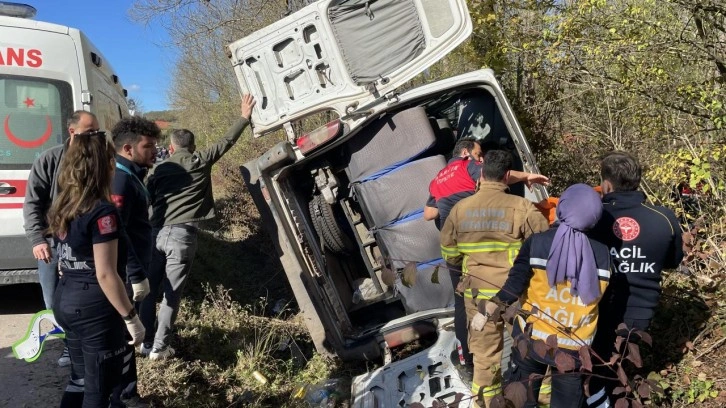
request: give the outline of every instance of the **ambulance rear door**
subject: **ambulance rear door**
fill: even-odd
[[[5,284],[36,280],[35,271],[37,264],[33,257],[30,245],[24,234],[22,209],[30,170],[34,160],[45,150],[61,144],[68,136],[65,121],[75,109],[82,109],[81,96],[83,87],[79,65],[77,44],[68,34],[68,27],[25,19],[0,16],[0,116],[2,131],[0,138],[0,236],[0,284]]]

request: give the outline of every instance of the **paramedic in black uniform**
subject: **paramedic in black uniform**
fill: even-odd
[[[108,408],[112,389],[120,379],[124,353],[130,346],[124,341],[126,329],[131,335],[133,344],[140,344],[144,335],[144,329],[127,295],[117,264],[126,254],[119,254],[119,242],[125,239],[116,207],[110,201],[111,182],[114,174],[114,148],[102,132],[88,132],[75,136],[75,143],[71,144],[63,157],[58,182],[59,192],[49,211],[49,232],[53,234],[57,247],[61,275],[53,301],[53,312],[58,322],[65,331],[73,365],[78,361],[84,361],[85,394],[66,391],[60,407],[77,406],[81,397],[83,408]]]
[[[664,268],[676,268],[683,258],[682,241],[682,231],[675,215],[670,209],[648,203],[643,192],[638,191],[642,173],[642,169],[637,159],[626,152],[615,151],[607,154],[601,161],[601,184],[603,195],[603,215],[593,232],[595,238],[608,246],[613,263],[613,273],[610,284],[600,303],[600,317],[593,349],[607,361],[613,353],[617,327],[623,322],[630,329],[647,330],[657,307],[661,291],[661,273]],[[594,381],[591,385],[591,395],[588,399],[588,405],[595,407],[605,406],[606,391]],[[612,381],[605,385],[610,389],[618,384]]]

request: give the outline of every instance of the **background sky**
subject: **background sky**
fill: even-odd
[[[162,27],[148,27],[132,21],[127,14],[133,3],[133,0],[16,0],[17,2],[29,4],[37,9],[35,20],[49,22],[68,26],[82,30],[101,52],[119,77],[122,84],[128,91],[128,96],[140,103],[144,112],[168,109],[167,90],[169,88],[171,68],[175,57],[175,51],[168,46],[168,39]]]

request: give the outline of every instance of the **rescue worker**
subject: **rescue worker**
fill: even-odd
[[[33,255],[38,261],[38,273],[44,302],[46,309],[51,309],[53,302],[53,296],[58,280],[58,256],[52,249],[52,238],[47,235],[47,214],[52,202],[58,194],[57,179],[60,172],[60,164],[63,156],[73,142],[75,135],[99,129],[99,123],[95,115],[89,112],[80,110],[72,113],[67,122],[69,138],[65,143],[51,148],[43,152],[33,163],[28,180],[23,208],[24,228],[27,237],[33,246]],[[72,365],[68,348],[64,347],[62,354],[58,361],[58,366],[63,367]],[[81,381],[82,376],[75,379]]]
[[[76,135],[63,157],[58,180],[58,193],[48,213],[48,227],[57,245],[61,275],[53,299],[53,315],[65,331],[74,371],[78,361],[83,361],[85,393],[67,387],[60,407],[104,408],[109,406],[111,392],[120,380],[123,368],[123,355],[131,348],[124,339],[127,329],[132,338],[130,344],[140,344],[144,335],[144,328],[128,298],[118,267],[118,258],[124,259],[125,253],[119,253],[119,243],[125,239],[117,210],[110,202],[110,187],[114,171],[114,150],[103,132],[89,132]]]
[[[452,158],[430,183],[429,188],[430,195],[424,207],[424,218],[429,221],[434,220],[438,229],[442,226],[451,209],[458,201],[474,194],[481,172],[481,165],[484,152],[480,141],[474,138],[462,138],[455,145]],[[509,185],[524,182],[530,189],[533,184],[549,185],[549,179],[544,175],[512,170],[508,181]]]
[[[630,329],[647,330],[659,301],[661,290],[661,273],[664,268],[677,268],[683,258],[681,228],[673,211],[667,208],[647,203],[644,193],[638,191],[642,173],[642,169],[637,159],[626,152],[616,151],[607,154],[600,162],[601,184],[603,195],[603,216],[593,232],[596,239],[606,244],[612,257],[614,273],[607,291],[600,304],[601,312],[596,339],[592,349],[606,360],[613,354],[617,328],[622,322]],[[594,377],[590,391],[592,396],[587,399],[588,406],[599,407],[608,406],[608,390],[618,385],[612,381],[603,384]]]
[[[116,150],[115,163],[116,169],[112,185],[112,200],[119,211],[122,225],[126,231],[128,254],[125,260],[126,283],[127,291],[138,313],[140,303],[149,293],[149,283],[147,276],[151,261],[152,247],[152,229],[149,218],[150,195],[142,180],[146,177],[146,171],[154,166],[156,151],[156,142],[161,132],[155,123],[139,116],[121,119],[114,127],[112,131],[114,146]],[[123,383],[114,392],[112,398],[112,407],[138,407],[149,406],[140,397],[137,390],[137,376],[135,350],[131,350],[124,360],[128,366]]]
[[[531,202],[524,198],[506,193],[513,160],[509,151],[491,150],[484,157],[479,190],[473,196],[465,198],[457,203],[447,217],[440,234],[443,259],[449,264],[457,266],[463,272],[461,285],[464,289],[464,300],[468,322],[477,314],[478,304],[494,296],[505,280],[523,240],[535,233],[548,229],[547,221]],[[480,402],[488,405],[490,400],[501,391],[501,362],[503,346],[503,324],[501,320],[487,325],[482,330],[475,333],[469,332],[469,347],[473,357],[474,369],[472,392]]]
[[[482,148],[480,142],[474,138],[462,138],[456,143],[453,153],[453,157],[431,182],[429,188],[430,196],[424,208],[424,219],[429,220],[435,220],[437,228],[441,228],[452,208],[462,199],[474,194],[478,180],[481,176],[482,162]],[[460,365],[455,364],[466,381],[471,381],[473,372],[473,361],[468,345],[466,315],[463,297],[457,294],[454,301],[455,317],[454,325],[457,339],[461,348],[460,353],[453,351],[454,355],[459,354]],[[547,185],[550,179],[542,175],[516,171],[512,170],[509,175],[508,184],[524,182],[529,186],[535,183]],[[449,265],[448,269],[453,288],[456,292],[461,276],[460,267]]]
[[[597,329],[598,313],[598,304],[607,286],[611,273],[610,268],[611,262],[607,246],[587,236],[586,232],[595,226],[602,214],[602,204],[599,194],[586,184],[575,184],[564,191],[557,207],[557,216],[559,223],[545,232],[534,234],[524,242],[505,283],[496,296],[486,303],[483,314],[477,314],[480,320],[474,329],[486,325],[488,317],[494,314],[500,303],[510,305],[522,298],[522,309],[531,312],[536,304],[538,308],[537,313],[517,317],[514,322],[512,336],[516,338],[522,334],[526,324],[533,324],[527,355],[521,355],[518,347],[513,349],[508,382],[526,381],[533,374],[537,374],[539,379],[530,382],[532,400],[527,401],[524,407],[536,407],[544,376],[549,368],[553,373],[546,378],[551,379],[551,406],[561,408],[568,407],[579,408],[584,400],[583,377],[579,370],[579,349],[583,346],[592,344]],[[570,354],[574,363],[572,370],[560,372],[555,361],[556,354],[541,356],[534,352],[533,341],[538,339],[544,341],[553,334],[558,338],[558,353]],[[567,330],[573,335],[564,335]],[[541,311],[551,311],[546,314]]]

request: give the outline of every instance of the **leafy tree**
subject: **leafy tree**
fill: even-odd
[[[726,112],[724,107],[723,32],[723,6],[714,1],[692,4],[686,1],[625,0],[549,1],[516,0],[470,1],[475,26],[473,56],[497,71],[532,138],[543,169],[553,175],[558,189],[588,176],[595,181],[594,175],[576,169],[588,169],[603,149],[629,149],[648,161],[670,146],[681,143],[680,136],[701,135],[713,141],[725,139],[721,128]]]

